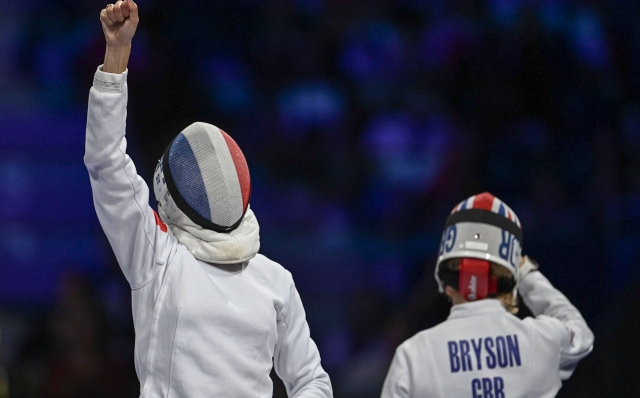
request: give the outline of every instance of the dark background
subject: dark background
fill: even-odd
[[[309,324],[338,397],[377,397],[395,348],[406,338],[447,318],[449,304],[437,292],[433,274],[442,225],[451,208],[468,196],[488,190],[503,200],[520,216],[524,231],[524,252],[539,260],[543,273],[578,306],[596,335],[595,348],[560,392],[561,397],[631,397],[640,395],[640,118],[640,4],[636,1],[543,0],[283,0],[173,1],[139,0],[141,22],[134,40],[129,75],[130,98],[128,124],[129,153],[148,182],[166,144],[185,127],[197,119],[220,126],[240,144],[249,162],[253,185],[252,206],[261,225],[261,251],[291,271],[304,302]],[[129,290],[94,214],[88,174],[82,163],[87,96],[95,69],[103,61],[104,41],[98,17],[102,3],[73,0],[12,2],[0,0],[0,398],[8,385],[12,397],[137,397],[139,385],[133,367],[133,333]],[[276,383],[273,395],[282,396],[282,386]]]

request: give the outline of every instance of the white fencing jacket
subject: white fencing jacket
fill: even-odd
[[[272,383],[269,376],[272,365],[285,384],[289,397],[333,397],[330,379],[321,366],[318,350],[311,338],[302,303],[289,272],[278,264],[259,254],[245,263],[232,265],[213,265],[197,260],[176,238],[149,205],[149,190],[126,152],[125,130],[127,98],[127,72],[120,74],[104,73],[99,66],[90,91],[86,135],[85,163],[89,171],[96,212],[122,270],[132,289],[132,305],[135,330],[135,365],[141,385],[141,398],[272,397]]]
[[[417,334],[398,347],[384,384],[382,398],[418,397],[475,398],[531,398],[554,397],[561,387],[561,381],[570,377],[578,362],[592,351],[594,337],[580,313],[561,292],[554,288],[540,272],[534,271],[525,276],[519,283],[519,291],[524,301],[537,317],[521,320],[507,311],[498,299],[485,299],[453,306],[447,321]]]

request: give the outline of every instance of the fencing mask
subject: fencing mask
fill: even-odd
[[[478,292],[480,288],[478,284],[482,279],[486,287],[483,286],[484,294],[511,291],[516,295],[522,244],[522,229],[520,221],[515,212],[499,199],[487,192],[469,197],[456,206],[447,219],[441,241],[440,249],[435,271],[435,277],[441,293],[447,284],[470,294],[464,296],[469,300],[481,298]],[[507,269],[513,277],[508,280],[498,280],[496,286],[491,286],[492,281],[483,275],[489,273],[489,263],[494,263]],[[448,259],[462,259],[460,272],[449,270],[443,266]]]
[[[212,241],[226,240],[230,236],[236,241],[246,235],[251,236],[252,258],[259,246],[257,221],[249,208],[251,184],[247,162],[241,150],[234,140],[222,130],[211,124],[196,122],[184,129],[168,146],[156,169],[154,177],[154,191],[158,204],[158,211],[161,217],[170,227],[181,243],[185,244],[196,257],[205,261],[227,263],[247,257],[249,255],[235,255],[228,259],[204,258],[199,257],[195,252],[203,252],[202,245]]]

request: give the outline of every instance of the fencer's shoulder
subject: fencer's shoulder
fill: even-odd
[[[262,268],[271,272],[282,273],[289,273],[282,265],[277,262],[272,260],[261,253],[257,253],[250,261],[250,262],[261,266]]]
[[[563,323],[558,319],[545,315],[539,315],[536,317],[527,317],[522,320],[522,324],[532,333],[539,335],[544,339],[557,340],[563,340],[567,334],[567,330]]]
[[[434,343],[440,342],[444,339],[448,339],[457,334],[461,330],[472,328],[475,330],[483,330],[484,325],[478,323],[471,319],[466,319],[448,319],[440,323],[417,333],[403,343],[408,351],[426,349]],[[506,318],[514,322],[508,322],[511,323],[520,323],[519,319],[505,311]]]
[[[531,328],[557,327],[562,325],[561,321],[553,317],[546,315],[542,314],[535,317],[528,316],[522,319],[522,323],[527,326]]]
[[[255,273],[257,273],[268,279],[285,283],[293,280],[292,279],[291,273],[280,264],[259,253],[249,261],[249,265]]]
[[[435,326],[418,332],[411,337],[406,340],[398,347],[397,351],[404,352],[408,354],[416,352],[423,352],[426,347],[429,346],[431,341],[435,338],[444,332],[441,322],[441,324]]]

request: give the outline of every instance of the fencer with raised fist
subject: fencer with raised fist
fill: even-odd
[[[157,214],[149,205],[149,189],[126,152],[127,66],[134,36],[139,20],[138,7],[133,0],[111,3],[99,13],[107,45],[104,64],[98,67],[89,96],[85,160],[89,172],[96,213],[131,289],[135,339],[135,365],[141,388],[141,397],[271,397],[273,388],[269,373],[273,367],[282,380],[290,397],[332,397],[331,383],[321,364],[317,347],[311,338],[303,306],[290,273],[280,265],[259,254],[259,224],[249,205],[251,186],[249,170],[243,153],[229,134],[210,124],[197,122],[187,127],[173,139],[162,156],[154,176],[154,191],[158,206]]]

